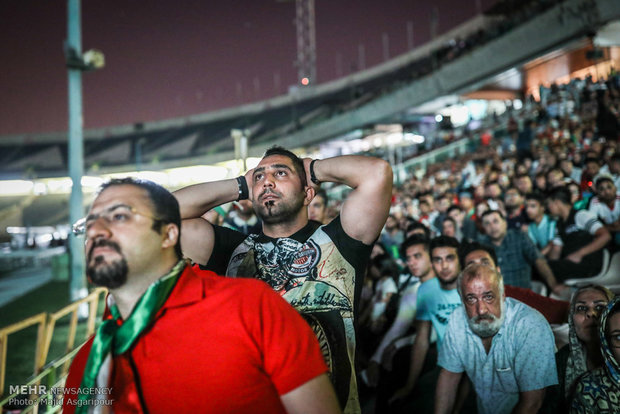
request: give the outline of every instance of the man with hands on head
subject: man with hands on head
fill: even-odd
[[[73,225],[74,233],[84,235],[88,278],[92,283],[109,288],[108,311],[96,333],[78,352],[72,364],[64,387],[76,393],[64,397],[64,413],[99,411],[123,413],[286,413],[335,413],[340,412],[317,341],[312,331],[296,311],[269,288],[254,280],[236,280],[219,277],[211,272],[192,269],[182,258],[180,241],[181,221],[177,201],[168,191],[155,183],[127,178],[114,180],[103,185],[86,217]],[[77,389],[106,391],[98,395],[84,392],[77,394]]]
[[[283,147],[271,147],[256,167],[238,178],[194,185],[174,192],[181,207],[184,254],[207,269],[234,277],[251,277],[263,280],[299,311],[310,324],[318,337],[340,402],[347,412],[360,412],[354,368],[355,335],[353,323],[365,269],[373,243],[379,235],[389,212],[392,184],[392,170],[387,162],[378,158],[362,156],[342,156],[321,160],[301,159]],[[217,205],[245,198],[250,198],[257,216],[263,221],[262,234],[248,236],[210,224],[200,216]],[[308,219],[308,206],[322,182],[336,182],[353,188],[342,205],[341,214],[325,226]]]

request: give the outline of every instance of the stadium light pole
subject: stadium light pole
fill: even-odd
[[[82,70],[79,66],[68,64],[68,106],[69,114],[68,127],[69,133],[68,154],[69,172],[72,182],[72,187],[69,206],[69,215],[72,224],[84,215],[83,198],[81,180],[83,173],[83,120],[82,97]],[[82,239],[71,233],[69,237],[70,259],[70,299],[74,301],[87,294],[86,283],[84,273],[84,245]],[[68,37],[65,47],[68,59],[78,57],[82,55],[81,34],[81,9],[80,0],[68,0]]]

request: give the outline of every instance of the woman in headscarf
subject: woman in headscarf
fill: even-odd
[[[571,406],[571,413],[599,413],[603,414],[620,412],[620,297],[616,297],[609,304],[601,316],[599,330],[600,348],[604,361],[604,365],[596,370],[589,372],[578,380],[574,397]]]
[[[568,405],[573,395],[577,379],[584,373],[602,366],[603,359],[600,353],[600,343],[598,334],[599,316],[614,295],[609,289],[598,285],[591,284],[579,288],[572,296],[568,320],[569,328],[569,343],[558,351],[556,355],[556,362],[558,371],[559,391],[556,402],[558,406],[557,412],[567,412]]]

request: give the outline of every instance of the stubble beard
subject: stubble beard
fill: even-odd
[[[281,198],[277,200],[270,200],[260,203],[255,203],[254,211],[259,218],[266,224],[279,224],[293,221],[298,214],[300,210],[304,207],[303,203],[304,197],[303,193],[298,196],[289,200]]]

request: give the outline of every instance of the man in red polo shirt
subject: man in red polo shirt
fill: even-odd
[[[195,271],[181,259],[180,240],[180,217],[177,200],[166,190],[151,182],[123,179],[104,184],[85,219],[74,225],[74,232],[86,235],[87,274],[91,283],[109,288],[108,304],[109,314],[95,334],[80,350],[73,361],[66,383],[64,405],[64,413],[88,412],[98,407],[116,412],[207,413],[332,413],[340,411],[317,341],[311,329],[295,310],[262,282],[254,280],[221,278],[211,272]]]

